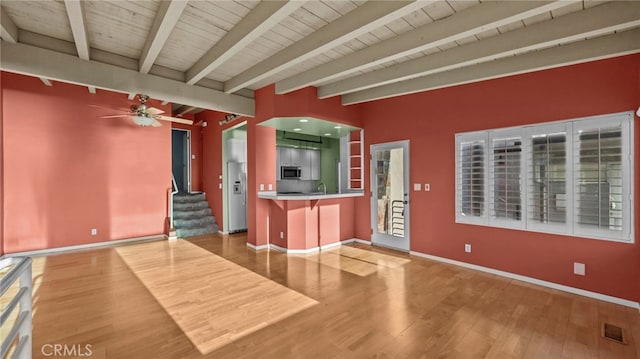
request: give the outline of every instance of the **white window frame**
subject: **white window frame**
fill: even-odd
[[[601,128],[621,127],[622,163],[622,170],[623,204],[622,219],[623,227],[618,236],[612,236],[615,232],[607,230],[597,229],[586,229],[577,224],[578,213],[577,209],[573,214],[574,232],[577,236],[594,238],[617,241],[633,242],[634,229],[633,224],[633,188],[634,184],[633,175],[633,113],[628,113],[632,121],[628,121],[620,115],[608,115],[602,116],[587,122],[574,124],[573,129],[574,140],[577,137],[580,130],[595,130]],[[572,190],[575,199],[579,186],[579,179],[577,175],[573,177]],[[572,161],[575,168],[578,159],[576,154],[580,148],[574,148]],[[577,169],[573,171],[576,173]]]
[[[455,178],[456,182],[455,195],[455,223],[480,225],[570,236],[627,243],[635,243],[634,198],[634,112],[624,112],[605,115],[580,118],[518,127],[461,133],[455,134]],[[622,176],[623,196],[622,231],[615,231],[603,229],[583,228],[577,224],[578,214],[575,209],[579,180],[577,169],[579,147],[577,134],[581,130],[616,127],[620,125],[622,132]],[[566,220],[565,224],[530,221],[529,204],[532,176],[529,171],[532,158],[531,146],[533,135],[561,133],[566,133],[565,156],[565,180]],[[493,169],[493,139],[518,137],[522,138],[521,167],[521,220],[505,220],[493,217],[489,204],[493,199],[493,186],[490,174]],[[461,186],[460,157],[461,144],[475,141],[484,141],[484,210],[482,216],[464,216],[461,212],[462,207],[460,190]]]

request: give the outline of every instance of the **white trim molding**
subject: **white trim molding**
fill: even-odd
[[[106,247],[116,246],[129,243],[138,242],[164,240],[168,239],[167,235],[163,234],[157,234],[159,235],[154,235],[115,240],[69,246],[29,251],[10,253],[5,253],[4,257],[33,256],[43,256],[60,253],[83,250]]]
[[[604,301],[629,307],[636,309],[640,309],[640,303],[599,293],[563,285],[526,276],[516,274],[495,269],[478,265],[455,260],[414,251],[410,251],[411,256],[419,257],[445,263],[463,267],[496,275],[529,283],[578,295]]]
[[[324,250],[335,248],[352,243],[359,243],[368,245],[372,244],[368,241],[355,238],[345,240],[341,241],[323,245],[319,247],[314,247],[306,249],[290,249],[286,248],[273,244],[266,244],[257,246],[248,242],[246,243],[247,247],[257,251],[266,249],[271,250],[276,250],[283,253],[290,254],[306,254],[318,252]]]
[[[246,244],[249,248],[254,250],[257,251],[267,249],[269,249],[269,244],[261,245],[257,246],[248,242]]]

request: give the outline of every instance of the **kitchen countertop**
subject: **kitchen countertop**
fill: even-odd
[[[279,200],[310,200],[331,199],[342,198],[359,197],[364,196],[364,191],[356,191],[341,193],[329,194],[325,194],[321,192],[303,193],[278,193],[274,191],[264,191],[262,192],[258,192],[258,198],[266,199]]]

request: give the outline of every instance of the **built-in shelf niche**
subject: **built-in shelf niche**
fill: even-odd
[[[363,159],[363,130],[357,130],[349,132],[349,162],[348,181],[349,189],[356,189],[360,190],[364,188],[363,183],[363,170],[364,166]]]

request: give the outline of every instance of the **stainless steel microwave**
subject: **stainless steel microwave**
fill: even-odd
[[[299,180],[301,177],[301,168],[298,166],[281,166],[281,179],[284,180]]]

